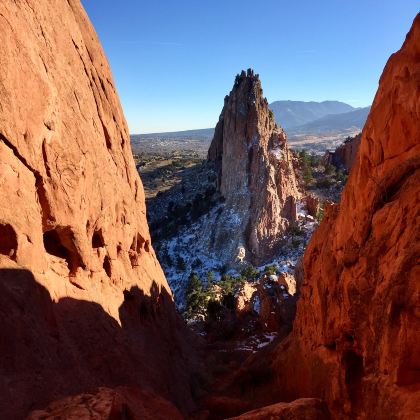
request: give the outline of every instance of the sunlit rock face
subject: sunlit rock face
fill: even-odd
[[[232,90],[226,98],[208,154],[208,160],[215,162],[218,173],[218,188],[225,200],[225,207],[214,227],[214,249],[223,248],[226,258],[234,259],[242,246],[246,251],[245,259],[257,263],[274,255],[288,226],[296,221],[296,200],[300,197],[285,133],[276,123],[264,97],[259,78],[251,69],[237,76]]]
[[[304,278],[293,333],[278,349],[274,366],[278,374],[279,394],[286,398],[295,398],[301,396],[315,396],[323,398],[337,418],[396,418],[409,419],[418,417],[420,376],[419,305],[420,281],[419,256],[420,140],[420,15],[418,15],[401,49],[390,57],[381,77],[378,90],[361,138],[359,149],[340,203],[326,209],[325,219],[312,238],[304,256]]]
[[[146,219],[143,188],[132,158],[128,131],[108,63],[95,32],[78,0],[44,0],[6,1],[0,3],[0,273],[2,324],[0,331],[0,418],[22,418],[27,411],[57,398],[86,391],[94,387],[119,385],[146,386],[185,409],[191,406],[188,370],[183,362],[189,353],[188,336],[175,312],[169,288],[151,245]]]

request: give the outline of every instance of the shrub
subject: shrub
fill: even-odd
[[[327,177],[323,177],[317,180],[317,186],[321,188],[323,188],[331,186],[334,182],[331,178]]]
[[[236,278],[227,274],[223,274],[220,281],[218,284],[221,287],[222,291],[222,295],[225,295],[233,292],[235,287],[238,283],[239,280]]]
[[[327,165],[325,168],[324,174],[325,173],[327,175],[335,175],[336,171],[336,169],[334,165]]]
[[[313,174],[311,166],[307,165],[309,166],[305,166],[303,170],[303,179],[306,185],[310,184],[313,180]]]
[[[274,264],[270,265],[269,265],[264,268],[264,274],[269,275],[276,275],[277,273],[277,266]]]
[[[312,166],[312,159],[316,159],[310,156],[305,150],[301,150],[298,154],[299,165],[302,171],[302,175],[303,181],[307,184],[311,183],[313,179]]]
[[[259,273],[258,269],[257,269],[251,265],[249,265],[241,271],[241,277],[245,279],[246,280],[255,280],[259,277]]]
[[[292,242],[291,244],[293,248],[298,248],[301,243],[301,241],[300,240],[296,238],[292,238]]]
[[[320,166],[321,162],[322,162],[322,158],[319,156],[313,153],[311,153],[310,158],[310,165],[312,168],[316,168],[316,167]]]
[[[185,292],[185,299],[186,303],[185,312],[187,318],[193,318],[199,315],[206,316],[207,308],[207,296],[206,289],[203,283],[196,273],[192,273],[189,277]]]
[[[207,272],[206,276],[207,280],[207,284],[210,285],[216,284],[215,283],[215,273],[212,271],[208,271],[210,272]]]
[[[293,236],[302,236],[304,235],[304,231],[298,226],[293,226],[293,225],[289,227],[289,233]]]
[[[219,283],[221,295],[217,296],[214,287],[214,272],[207,272],[207,281],[203,282],[194,271],[190,276],[185,291],[185,303],[186,301],[184,316],[188,319],[193,319],[198,317],[202,317],[207,321],[219,321],[230,311],[234,310],[235,306],[235,288],[241,283],[241,279],[236,278],[228,275],[223,275]]]
[[[316,215],[316,219],[318,222],[319,223],[323,220],[324,214],[324,207],[325,206],[321,205],[318,210],[318,211]]]

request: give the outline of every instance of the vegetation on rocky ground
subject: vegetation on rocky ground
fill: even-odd
[[[185,291],[185,300],[184,317],[189,320],[201,319],[208,322],[221,319],[225,313],[234,310],[235,294],[246,281],[256,281],[261,274],[259,270],[251,265],[247,265],[241,272],[239,276],[233,276],[226,273],[218,276],[212,271],[208,272],[204,279],[199,277],[195,272],[191,273]],[[265,267],[263,274],[269,275],[277,273],[277,268],[274,264]],[[216,276],[221,279],[216,281]]]
[[[312,153],[308,153],[306,150],[303,150],[294,152],[297,163],[297,171],[305,190],[321,197],[323,202],[326,199],[334,202],[338,201],[348,177],[348,172],[344,167],[337,168],[334,166],[329,164],[325,164],[323,156]]]

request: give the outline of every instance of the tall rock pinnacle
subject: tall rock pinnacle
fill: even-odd
[[[246,253],[245,258],[253,262],[259,262],[273,255],[286,230],[296,219],[296,200],[299,196],[291,155],[288,148],[286,136],[282,128],[276,125],[273,114],[269,109],[267,101],[264,97],[259,76],[249,69],[236,76],[234,87],[225,100],[223,107],[208,154],[208,160],[215,163],[218,174],[218,188],[226,201],[224,214],[215,229],[216,247],[220,246],[231,255],[235,253],[235,248],[244,248]]]

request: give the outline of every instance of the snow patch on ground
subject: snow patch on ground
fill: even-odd
[[[215,280],[220,280],[221,274],[225,269],[216,255],[208,250],[210,237],[203,237],[204,233],[211,234],[212,228],[216,223],[218,217],[224,208],[225,204],[221,203],[202,216],[195,222],[184,227],[174,236],[160,242],[159,251],[159,258],[169,284],[174,294],[175,301],[180,310],[184,305],[184,290],[191,272],[196,272],[200,278],[205,279],[208,272],[214,272]],[[298,218],[297,225],[300,230],[299,236],[290,235],[286,237],[286,244],[275,259],[257,268],[262,273],[267,265],[275,265],[280,273],[293,273],[296,265],[303,254],[305,247],[317,225],[316,221],[308,215],[304,203],[299,201],[297,205],[297,214]],[[230,208],[226,222],[234,228],[240,227],[242,220],[241,216]],[[231,268],[227,273],[233,276],[239,276],[239,272]],[[247,265],[246,260],[243,264],[244,269]],[[231,237],[225,240],[230,241]]]
[[[260,300],[257,296],[254,302],[253,307],[253,308],[256,313],[259,314],[260,310]]]
[[[249,337],[245,340],[238,343],[236,350],[250,352],[255,353],[259,350],[269,345],[275,340],[277,336],[276,332],[269,332],[255,335]]]
[[[284,154],[283,149],[280,148],[282,147],[276,147],[268,151],[278,160],[283,160],[284,158]]]

